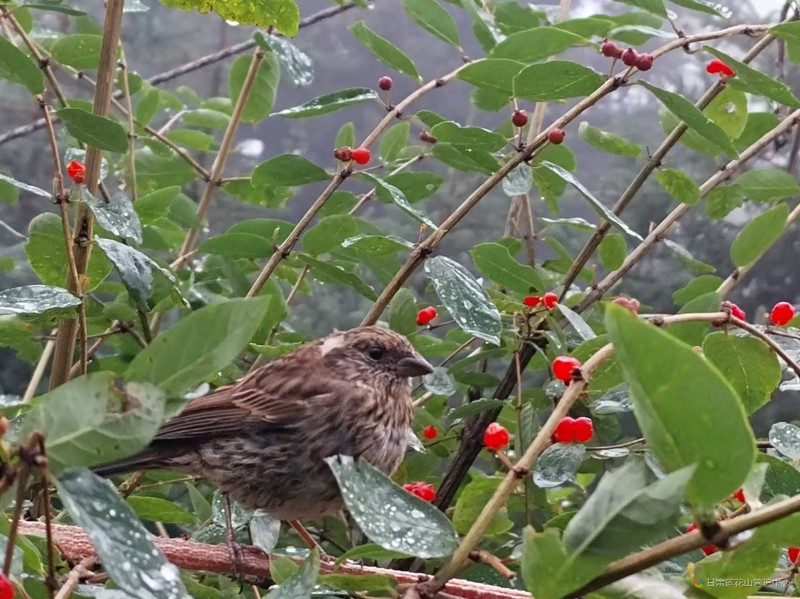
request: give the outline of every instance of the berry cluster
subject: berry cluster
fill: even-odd
[[[573,379],[573,372],[581,367],[581,362],[574,357],[566,356],[559,356],[554,359],[551,366],[555,378],[567,384],[569,384]]]
[[[594,432],[592,419],[585,417],[580,417],[576,419],[569,417],[565,417],[560,420],[555,429],[552,438],[553,442],[558,443],[587,443],[592,437]]]
[[[423,482],[414,482],[412,483],[407,483],[403,485],[403,489],[425,501],[430,502],[434,500],[436,496],[436,491],[433,485]]]
[[[419,311],[416,318],[416,322],[418,326],[423,326],[428,324],[436,318],[438,314],[436,308],[429,306]]]
[[[604,56],[619,59],[627,66],[634,66],[641,71],[646,71],[651,69],[653,65],[654,59],[653,55],[648,53],[640,53],[631,47],[623,51],[614,41],[605,40],[600,47],[600,51]]]
[[[348,146],[342,146],[334,150],[334,156],[338,161],[346,162],[353,161],[361,165],[367,164],[371,158],[371,152],[366,148],[361,147],[353,149]]]
[[[523,298],[524,305],[534,308],[542,304],[549,310],[554,309],[558,302],[558,295],[552,292],[548,292],[541,296],[527,296]]]
[[[429,440],[435,439],[438,435],[438,431],[437,427],[433,425],[429,425],[423,429],[422,433],[425,438]]]
[[[74,183],[79,184],[83,184],[85,181],[86,169],[83,163],[77,160],[73,160],[68,164],[66,168],[68,176],[72,179]]]
[[[730,78],[735,76],[733,69],[721,60],[716,58],[714,58],[706,64],[706,69],[709,74],[718,74],[724,78]]]
[[[793,305],[784,301],[782,302],[778,302],[772,309],[770,313],[770,319],[773,324],[779,326],[784,326],[790,322],[795,315],[796,310]]]
[[[484,444],[488,449],[496,451],[500,450],[507,446],[509,441],[509,434],[507,429],[495,421],[487,426],[483,438]]]

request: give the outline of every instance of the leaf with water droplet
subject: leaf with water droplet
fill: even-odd
[[[130,198],[125,194],[119,193],[114,195],[109,203],[94,196],[84,187],[81,193],[81,200],[89,206],[96,218],[99,225],[114,235],[132,240],[138,244],[142,244],[142,228],[138,214],[134,209]]]
[[[81,304],[81,300],[70,293],[65,289],[58,287],[43,285],[32,285],[0,291],[0,315],[20,314],[29,315],[36,315],[48,312],[62,312],[74,314],[74,308]]]
[[[502,328],[499,312],[483,288],[468,270],[453,260],[443,256],[434,256],[425,262],[425,274],[433,283],[437,294],[448,311],[460,327],[466,332],[495,345],[499,345]]]
[[[265,49],[272,49],[281,66],[281,71],[289,76],[294,84],[298,86],[308,86],[313,82],[314,74],[314,66],[310,57],[299,49],[291,40],[285,37],[256,31],[254,38],[258,45]]]
[[[532,185],[532,175],[530,166],[524,163],[517,166],[508,173],[502,180],[502,187],[505,194],[512,197],[526,194],[530,189]]]
[[[545,449],[537,461],[533,473],[533,481],[539,488],[549,488],[559,486],[567,482],[575,480],[575,475],[585,455],[586,451],[584,444],[564,443],[556,443]]]
[[[593,413],[600,415],[630,412],[633,408],[632,400],[627,385],[621,385],[609,391],[596,400],[592,405],[592,409]]]
[[[404,490],[375,468],[364,460],[354,461],[352,457],[339,455],[325,458],[335,476],[347,507],[356,523],[370,540],[384,548],[423,558],[444,557],[451,555],[458,545],[458,537],[450,522],[444,514],[432,505]]]
[[[783,422],[773,424],[769,432],[769,441],[775,449],[784,455],[794,460],[800,459],[800,428],[792,424]]]
[[[57,482],[59,497],[70,514],[74,522],[86,531],[108,575],[120,589],[139,599],[191,599],[184,586],[178,568],[169,562],[150,540],[150,535],[130,507],[125,502],[111,482],[98,476],[86,469],[70,468],[63,472]]]
[[[270,553],[275,548],[280,532],[281,525],[280,520],[261,510],[256,510],[253,514],[250,524],[250,533],[253,545],[266,553]]]
[[[378,101],[379,97],[375,91],[367,88],[350,88],[315,98],[303,104],[274,113],[270,116],[281,116],[287,118],[304,118],[326,114],[355,104]]]
[[[316,581],[319,575],[320,563],[319,550],[315,547],[296,573],[291,576],[281,583],[279,587],[273,589],[267,594],[266,599],[303,599],[310,598]]]
[[[436,395],[448,397],[452,395],[456,392],[456,385],[455,380],[452,375],[448,372],[447,368],[441,367],[435,367],[433,372],[424,376],[422,380],[426,390]]]

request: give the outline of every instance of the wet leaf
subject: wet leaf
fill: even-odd
[[[456,391],[456,383],[454,377],[449,373],[447,368],[441,367],[436,367],[433,372],[422,377],[423,384],[426,390],[436,395],[447,397],[453,395]]]
[[[273,589],[266,595],[266,599],[310,599],[319,574],[320,565],[319,550],[315,547],[307,558],[296,572],[285,580],[282,581],[279,587]]]
[[[280,532],[281,526],[280,520],[261,510],[256,510],[249,523],[249,527],[252,544],[266,553],[271,553],[276,546]]]
[[[800,428],[792,424],[784,422],[779,422],[772,425],[769,432],[769,441],[775,449],[784,455],[794,460],[800,459]]]
[[[111,203],[107,203],[103,200],[94,196],[84,187],[81,194],[81,199],[89,206],[96,218],[99,225],[114,235],[132,240],[138,244],[142,243],[142,229],[138,214],[135,210],[129,196],[121,193],[113,195]]]
[[[532,186],[532,176],[531,169],[528,165],[523,163],[516,166],[503,178],[502,183],[503,191],[510,197],[527,194]]]
[[[575,480],[575,475],[585,456],[586,450],[584,444],[566,443],[555,443],[544,450],[535,465],[533,475],[533,483],[540,488],[547,488],[556,487]]]
[[[43,285],[30,285],[32,286],[17,287],[0,291],[0,315],[17,314],[43,314],[50,311],[63,311],[67,313],[74,313],[74,308],[81,304],[81,300],[62,288]]]
[[[291,40],[283,36],[259,32],[255,32],[254,37],[259,46],[265,49],[270,48],[278,59],[282,71],[288,75],[295,86],[307,86],[313,82],[314,74],[314,67],[311,58],[297,47]]]
[[[382,198],[387,197],[403,211],[414,219],[422,223],[434,231],[438,229],[435,223],[420,210],[414,207],[409,203],[404,194],[400,189],[389,183],[385,179],[377,177],[369,173],[361,172],[357,176],[366,180],[375,186],[377,195]]]
[[[375,102],[380,98],[375,91],[367,88],[350,88],[317,97],[301,105],[275,112],[271,116],[281,116],[287,118],[306,118],[330,113],[349,106],[366,102]]]
[[[129,142],[127,133],[121,125],[110,118],[99,116],[78,108],[62,108],[55,113],[62,121],[70,134],[80,141],[101,150],[118,153],[125,153],[128,149]]]

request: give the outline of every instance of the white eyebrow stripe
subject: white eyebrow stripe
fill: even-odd
[[[324,340],[321,346],[321,352],[323,356],[327,354],[331,351],[335,349],[343,347],[345,344],[343,337],[340,335],[334,335],[329,337]]]

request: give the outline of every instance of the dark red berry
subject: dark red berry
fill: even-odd
[[[381,76],[378,81],[378,85],[381,90],[387,91],[391,90],[393,85],[393,81],[391,77],[387,76]]]
[[[352,150],[352,159],[358,164],[362,165],[367,164],[370,160],[371,156],[370,151],[366,148],[360,147]]]
[[[600,48],[602,54],[607,57],[616,58],[620,58],[622,54],[622,50],[617,44],[612,41],[605,40]]]
[[[634,66],[638,57],[638,53],[632,48],[627,48],[621,55],[621,59],[624,64],[628,66]]]
[[[563,443],[572,443],[575,439],[574,427],[576,420],[570,417],[564,417],[557,424],[553,434],[553,438],[554,442]]]
[[[432,485],[422,482],[416,482],[412,483],[407,483],[402,486],[407,491],[428,502],[433,501],[437,495],[435,489]]]
[[[561,144],[564,140],[565,136],[565,132],[561,129],[557,128],[553,128],[548,133],[548,138],[551,143],[556,144]]]
[[[547,292],[543,297],[543,301],[547,309],[552,310],[556,306],[558,302],[558,295],[552,292]]]
[[[730,302],[730,311],[731,315],[741,320],[746,320],[746,314],[737,304]]]
[[[12,584],[8,578],[4,575],[0,573],[0,599],[13,599],[14,595],[14,589]]]
[[[492,422],[485,430],[483,440],[486,447],[491,450],[499,450],[505,447],[509,441],[509,434],[506,428],[496,422]]]
[[[68,164],[66,168],[68,176],[77,184],[81,184],[85,182],[86,169],[83,163],[77,160],[73,160]]]
[[[436,137],[432,136],[429,131],[425,130],[420,133],[419,137],[421,141],[428,143],[434,144],[438,141]]]
[[[593,437],[593,423],[591,419],[587,417],[580,417],[575,420],[573,428],[575,442],[580,443],[586,443]]]
[[[527,124],[528,120],[528,115],[526,111],[522,109],[518,109],[513,112],[511,120],[513,125],[516,127],[523,127]]]
[[[794,563],[798,562],[798,557],[800,557],[800,547],[789,547],[788,550],[788,556],[790,560]]]
[[[338,160],[344,162],[349,162],[352,158],[352,149],[348,146],[342,146],[334,150],[334,157]]]
[[[422,433],[425,438],[431,440],[436,438],[438,434],[438,430],[436,426],[430,425],[423,429]]]
[[[772,309],[770,316],[772,323],[779,326],[784,326],[790,321],[791,321],[795,314],[795,309],[793,305],[787,302],[778,302]]]
[[[743,489],[739,488],[732,496],[732,497],[741,503],[746,503],[745,497],[744,494]]]
[[[647,71],[651,69],[653,65],[654,59],[653,54],[641,54],[637,56],[635,63],[636,68],[641,71]]]
[[[418,325],[422,326],[426,325],[436,318],[438,314],[435,308],[431,307],[426,307],[418,312],[417,316],[416,321]]]
[[[554,359],[552,363],[552,369],[555,378],[564,382],[567,383],[571,382],[573,370],[576,368],[580,368],[581,364],[579,360],[569,356],[559,356]]]
[[[524,305],[531,307],[535,307],[539,305],[542,301],[542,297],[538,296],[524,296],[523,301]]]

